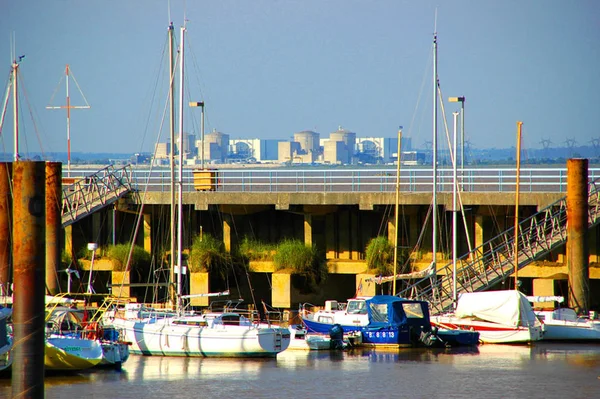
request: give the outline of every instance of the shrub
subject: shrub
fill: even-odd
[[[239,247],[240,255],[248,260],[253,261],[272,261],[277,249],[277,245],[263,242],[245,236],[242,241]]]
[[[308,246],[299,240],[284,240],[277,246],[277,250],[273,260],[274,262],[275,270],[291,269],[292,273],[300,275],[306,278],[308,283],[312,285],[317,285],[327,277],[327,269],[326,265],[319,256],[318,252],[314,246]]]
[[[131,246],[127,244],[119,244],[108,246],[105,256],[113,262],[113,271],[126,271],[127,267],[127,263],[131,249]],[[142,270],[150,267],[151,261],[151,255],[143,248],[139,246],[134,246],[131,258],[129,270]]]
[[[374,270],[379,274],[384,275],[388,275],[392,273],[393,263],[393,247],[386,237],[382,236],[378,236],[370,240],[366,248],[366,260],[368,269]]]
[[[196,236],[193,241],[188,260],[188,267],[191,272],[196,272],[207,271],[218,274],[221,278],[226,279],[228,272],[228,268],[231,263],[231,257],[225,251],[223,242],[208,234],[203,234],[203,236]]]

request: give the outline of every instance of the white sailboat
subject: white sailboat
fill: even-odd
[[[140,304],[127,304],[125,308],[108,310],[104,315],[104,322],[123,331],[125,339],[131,343],[131,352],[135,354],[163,356],[234,357],[273,357],[288,348],[290,341],[290,330],[273,325],[260,323],[253,315],[245,315],[235,309],[218,312],[201,314],[183,311],[182,273],[178,271],[176,279],[177,292],[174,301],[176,305],[176,312],[155,311],[145,308]],[[181,147],[179,157],[178,190],[177,239],[177,265],[172,265],[172,270],[183,271],[182,256],[182,154]],[[180,141],[183,136],[183,116],[184,48],[186,27],[182,27],[179,54],[180,93],[179,125]],[[172,40],[173,24],[168,28]],[[171,240],[176,237],[172,233]],[[171,249],[175,248],[172,241]]]

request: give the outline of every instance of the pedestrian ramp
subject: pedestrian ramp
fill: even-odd
[[[63,182],[62,202],[62,226],[66,227],[95,212],[112,204],[129,192],[134,190],[132,183],[132,174],[131,165],[127,165],[116,170],[113,166],[108,166],[91,175],[83,177],[72,179],[67,186]]]
[[[465,292],[484,291],[505,280],[514,273],[516,261],[518,270],[543,257],[567,241],[567,209],[566,196],[519,223],[518,240],[515,240],[514,227],[493,238],[456,261],[456,288],[457,296]],[[452,310],[454,301],[454,282],[453,263],[450,262],[435,273],[421,279],[409,280],[407,285],[397,295],[407,298],[429,301],[431,314],[439,314]],[[588,198],[588,226],[593,227],[600,223],[600,180],[589,183]],[[519,247],[515,257],[515,241]]]

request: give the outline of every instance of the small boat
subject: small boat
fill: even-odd
[[[290,330],[273,324],[258,323],[260,318],[242,314],[240,310],[225,310],[221,312],[196,313],[190,312],[179,314],[146,308],[139,304],[126,304],[124,309],[113,309],[104,313],[104,324],[123,330],[125,340],[132,343],[130,350],[135,354],[158,356],[176,356],[262,358],[275,357],[279,353],[288,348],[290,341]]]
[[[11,351],[13,346],[13,341],[9,330],[8,321],[12,313],[11,309],[0,306],[0,372],[9,369],[12,363]]]
[[[525,295],[515,290],[506,290],[502,291],[490,291],[460,294],[455,312],[431,317],[433,325],[449,330],[470,330],[478,332],[480,341],[486,343],[527,343],[542,339],[543,332],[542,327]]]
[[[595,312],[591,312],[588,317],[579,317],[573,308],[559,308],[551,310],[534,310],[534,312],[542,324],[543,332],[543,340],[548,341],[600,341],[600,320],[595,318]],[[544,302],[555,301],[559,303],[564,302],[564,297],[555,296],[549,297],[526,297],[531,302]]]
[[[327,334],[308,333],[306,329],[301,325],[294,325],[289,327],[290,333],[290,344],[287,350],[341,350],[360,345],[359,334],[352,334],[350,339],[344,336],[341,326],[337,325],[332,326],[331,331]]]
[[[429,316],[428,304],[423,301],[408,300],[396,296],[384,295],[377,295],[372,297],[362,297],[350,299],[345,307],[338,309],[336,301],[327,301],[325,309],[314,312],[309,311],[305,305],[301,307],[300,316],[309,333],[316,333],[325,334],[329,333],[334,325],[340,325],[344,335],[361,333],[362,346],[374,347],[431,346],[437,346],[442,344],[433,333]]]
[[[47,333],[46,352],[46,368],[53,370],[77,370],[97,366],[113,367],[119,370],[129,357],[129,344],[121,339],[117,330],[109,327],[105,328],[97,322],[86,322],[85,310],[57,306],[48,310],[46,329]]]

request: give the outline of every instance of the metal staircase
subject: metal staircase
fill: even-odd
[[[106,167],[91,175],[83,177],[72,184],[63,188],[62,217],[62,226],[65,227],[87,216],[92,213],[109,205],[115,202],[124,195],[133,190],[131,179],[132,174],[131,165],[126,165],[125,167],[115,170],[113,166]]]
[[[515,258],[514,254],[515,236],[513,227],[483,244],[457,260],[456,271],[457,296],[461,293],[483,291],[508,278],[515,270]],[[567,206],[565,197],[519,223],[518,254],[518,270],[545,255],[566,242],[567,236]],[[429,301],[431,314],[439,314],[451,309],[453,304],[453,264],[450,263],[437,270],[437,274],[417,280],[398,293],[402,297]],[[590,182],[588,201],[588,225],[592,227],[600,222],[600,181]]]

